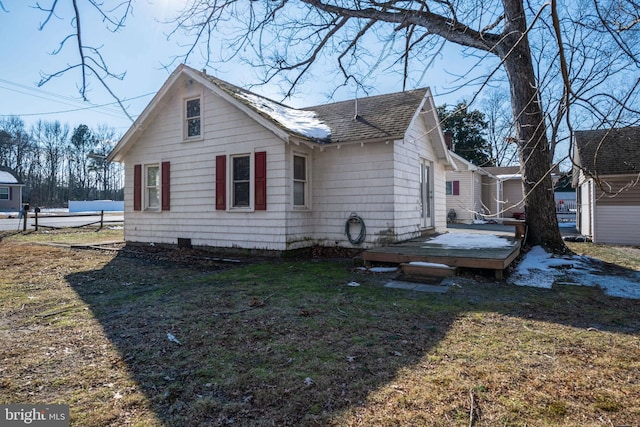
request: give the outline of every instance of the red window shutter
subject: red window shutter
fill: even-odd
[[[459,181],[454,181],[452,182],[453,190],[453,195],[458,195],[460,194]]]
[[[216,210],[226,210],[226,158],[225,154],[220,156],[216,156],[216,179],[215,183],[216,199]]]
[[[170,211],[170,161],[166,161],[161,163],[161,209],[164,211]]]
[[[134,165],[134,183],[133,188],[134,192],[133,197],[133,207],[134,211],[140,211],[142,208],[142,165]]]
[[[266,193],[267,189],[266,182],[266,152],[255,152],[255,171],[254,180],[255,210],[266,210],[267,206]]]

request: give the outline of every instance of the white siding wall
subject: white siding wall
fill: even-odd
[[[503,212],[502,215],[505,218],[511,218],[514,212],[524,212],[523,191],[522,181],[518,179],[503,180],[503,195],[501,208]]]
[[[476,185],[476,174],[471,171],[446,171],[447,181],[459,181],[459,195],[446,195],[446,200],[447,212],[452,208],[456,214],[456,221],[469,223],[475,218],[474,213],[477,208],[478,201],[481,193],[480,187]]]
[[[638,218],[640,218],[640,206],[600,206],[598,205],[595,210],[595,224],[593,236],[592,236],[594,243],[605,244],[631,245],[636,246],[640,245],[640,228],[638,225]]]
[[[436,143],[437,132],[428,128],[421,115],[413,124],[408,131],[404,141],[394,143],[394,161],[396,165],[395,182],[395,216],[396,232],[398,240],[407,240],[419,236],[422,230],[420,185],[420,173],[421,161],[426,160],[432,162],[433,218],[433,229],[437,232],[446,232],[446,214],[447,210],[445,193],[446,179],[445,165],[438,161],[432,142]]]
[[[580,217],[577,226],[579,232],[585,236],[593,236],[594,233],[592,220],[593,216],[593,182],[591,179],[585,180],[582,172],[580,170],[579,188],[576,190],[580,192],[580,205],[578,209]]]
[[[274,135],[228,103],[209,91],[202,91],[195,83],[189,90],[182,84],[176,84],[172,93],[167,94],[164,104],[152,122],[146,124],[146,129],[127,155],[125,171],[125,240],[135,242],[177,243],[177,238],[191,238],[194,245],[222,247],[239,247],[251,249],[286,250],[286,231],[283,212],[287,203],[285,194],[286,168],[285,143]],[[267,151],[267,211],[235,212],[215,211],[215,159],[217,155],[229,155]],[[133,211],[133,168],[135,164],[159,163],[163,161],[171,161],[171,210],[162,212]],[[182,142],[182,118],[183,98],[203,95],[203,141]],[[227,192],[228,201],[231,195]]]
[[[319,244],[327,246],[353,247],[345,234],[345,224],[352,212],[361,217],[365,223],[367,234],[366,241],[358,247],[372,247],[394,227],[393,170],[393,143],[371,143],[364,146],[356,145],[329,146],[322,151],[314,149],[313,158],[313,205],[312,220],[315,230],[314,234]]]
[[[365,221],[367,237],[361,249],[419,236],[422,229],[420,206],[420,165],[422,159],[431,160],[434,197],[433,219],[435,231],[444,231],[446,227],[445,176],[444,165],[438,162],[423,121],[419,117],[405,141],[353,144],[329,145],[322,149],[287,143],[221,98],[196,84],[177,83],[156,108],[157,114],[148,120],[142,133],[126,155],[125,176],[125,239],[131,242],[176,244],[178,238],[191,239],[192,245],[263,250],[287,250],[315,245],[353,247],[345,235],[345,225],[351,213],[356,213]],[[217,211],[215,203],[216,155],[250,154],[262,151],[267,151],[267,211]],[[170,161],[171,208],[168,212],[133,211],[133,172],[135,164],[145,165],[164,162]],[[184,99],[202,95],[203,140],[183,142],[182,123]],[[294,207],[292,199],[292,162],[294,154],[305,155],[310,179],[308,208]],[[232,196],[227,189],[227,205]]]

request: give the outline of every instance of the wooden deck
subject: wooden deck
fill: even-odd
[[[445,247],[441,244],[429,243],[432,237],[427,237],[388,246],[366,250],[361,256],[366,264],[373,262],[396,263],[424,262],[444,264],[453,267],[488,269],[494,270],[497,279],[503,279],[503,271],[520,253],[521,243],[520,239],[504,237],[511,243],[509,246],[496,248],[491,247],[475,248],[459,248]]]

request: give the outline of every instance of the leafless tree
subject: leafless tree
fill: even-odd
[[[517,164],[518,160],[517,150],[514,142],[514,128],[513,117],[510,110],[509,96],[506,91],[498,89],[491,89],[483,99],[481,103],[481,110],[485,114],[487,121],[487,139],[491,148],[492,156],[495,160],[496,166],[511,166]]]
[[[44,121],[40,120],[32,127],[31,134],[33,139],[40,149],[42,160],[42,172],[45,176],[44,181],[43,198],[40,203],[47,203],[55,205],[61,203],[66,195],[62,190],[62,186],[64,179],[63,169],[62,167],[67,153],[65,153],[70,131],[68,124],[63,124],[58,121]]]
[[[498,77],[505,79],[509,89],[514,128],[513,138],[523,172],[530,243],[543,245],[549,251],[560,253],[566,251],[557,226],[550,173],[561,129],[565,138],[572,133],[572,114],[581,109],[597,119],[591,122],[597,126],[613,126],[638,113],[630,106],[637,105],[640,82],[636,74],[639,61],[637,38],[640,8],[635,0],[592,0],[558,5],[557,0],[462,0],[375,1],[371,0],[276,0],[270,1],[190,0],[173,23],[175,31],[192,37],[192,43],[178,60],[186,62],[197,52],[203,52],[206,64],[243,58],[263,71],[262,82],[285,82],[287,95],[292,94],[306,77],[311,76],[317,66],[333,62],[341,76],[336,85],[353,80],[363,85],[367,76],[388,68],[397,69],[405,84],[417,70],[428,68],[445,43],[453,43],[475,53],[481,63],[500,64],[487,73],[484,83]],[[76,32],[71,37],[76,41],[81,61],[76,67],[81,68],[84,88],[87,72],[110,76],[104,60],[82,43],[77,0],[69,0],[75,7]],[[51,0],[51,7],[40,8],[52,16],[59,1]],[[116,28],[124,21],[105,16],[105,20]],[[100,12],[106,7],[94,0],[85,0]],[[122,5],[125,17],[132,1],[123,1]]]
[[[93,14],[99,21],[103,22],[109,31],[116,32],[122,28],[131,12],[132,0],[120,0],[113,5],[97,0],[44,0],[36,3],[35,7],[44,13],[44,19],[40,26],[40,30],[45,29],[50,20],[55,17],[66,17],[69,21],[69,33],[60,41],[58,47],[51,53],[55,55],[67,49],[76,49],[78,62],[70,64],[56,71],[50,72],[43,72],[38,86],[42,86],[51,80],[69,73],[78,71],[80,83],[78,86],[80,94],[84,100],[88,100],[87,95],[91,80],[95,80],[114,98],[128,118],[133,122],[133,118],[129,114],[122,101],[112,90],[109,81],[113,79],[123,80],[125,73],[113,73],[101,52],[101,47],[87,44],[84,38],[86,29],[83,24],[88,16]],[[59,10],[71,5],[71,12]],[[82,6],[89,6],[83,10]]]

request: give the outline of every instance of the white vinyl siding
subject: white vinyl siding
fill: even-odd
[[[353,212],[365,221],[367,236],[360,249],[420,236],[422,230],[420,212],[420,165],[423,160],[432,162],[434,231],[446,229],[445,180],[444,165],[437,159],[421,116],[417,115],[416,126],[406,140],[369,142],[362,144],[336,144],[316,145],[312,148],[304,142],[279,138],[269,124],[262,124],[212,90],[204,90],[196,83],[190,86],[178,81],[164,97],[126,154],[125,183],[125,239],[130,242],[148,242],[176,244],[178,238],[189,239],[194,246],[280,251],[308,247],[315,245],[353,247],[345,235],[345,223]],[[232,207],[232,161],[236,155],[250,154],[252,168],[256,152],[266,152],[267,210],[238,209],[216,210],[216,157],[226,155],[226,204]],[[171,161],[171,210],[159,212],[133,211],[133,165],[161,164],[166,161]],[[201,138],[185,143],[185,100],[201,97]],[[294,156],[305,157],[306,163],[305,207],[301,209],[299,194],[294,187],[302,181],[294,168]],[[250,194],[249,203],[254,203]]]
[[[285,195],[287,164],[285,160],[286,144],[272,133],[227,102],[211,92],[205,92],[202,96],[203,131],[204,139],[183,144],[184,102],[179,100],[191,98],[201,92],[196,87],[192,93],[182,85],[176,85],[168,96],[179,101],[166,103],[149,123],[145,130],[127,154],[125,169],[125,240],[133,242],[149,242],[175,244],[178,238],[190,238],[193,245],[264,250],[286,250],[286,235],[283,212],[288,201]],[[269,207],[267,211],[232,212],[215,211],[215,160],[218,155],[230,156],[240,153],[253,153],[259,151],[267,151],[267,201]],[[133,211],[133,165],[158,163],[171,160],[171,210],[160,214],[142,211]],[[226,195],[230,204],[230,193]]]
[[[638,225],[638,218],[640,218],[640,206],[601,206],[597,205],[594,214],[594,232],[592,237],[594,242],[600,244],[611,244],[640,246],[640,228]]]
[[[457,222],[461,222],[470,223],[475,217],[475,213],[479,205],[481,195],[478,191],[475,181],[479,175],[471,171],[448,171],[446,174],[448,182],[452,183],[451,187],[453,187],[453,182],[458,180],[458,186],[459,190],[458,195],[450,194],[446,194],[447,215],[452,208],[455,212]]]
[[[394,207],[395,229],[398,240],[406,240],[417,237],[422,234],[422,227],[420,213],[420,164],[426,160],[432,162],[431,168],[433,205],[432,210],[433,231],[440,232],[446,230],[446,179],[445,168],[441,160],[437,157],[434,147],[438,133],[429,128],[420,115],[408,131],[405,140],[394,143],[394,159],[396,169],[394,179]]]
[[[335,147],[328,147],[323,151],[314,153],[312,173],[312,182],[316,184],[313,193],[313,212],[310,223],[315,229],[315,236],[321,244],[334,246],[338,245],[352,247],[345,237],[345,224],[351,213],[355,213],[364,220],[367,231],[366,240],[362,247],[371,246],[372,243],[388,234],[388,230],[393,230],[393,144],[376,143],[363,146],[356,144],[345,144],[339,149]]]

